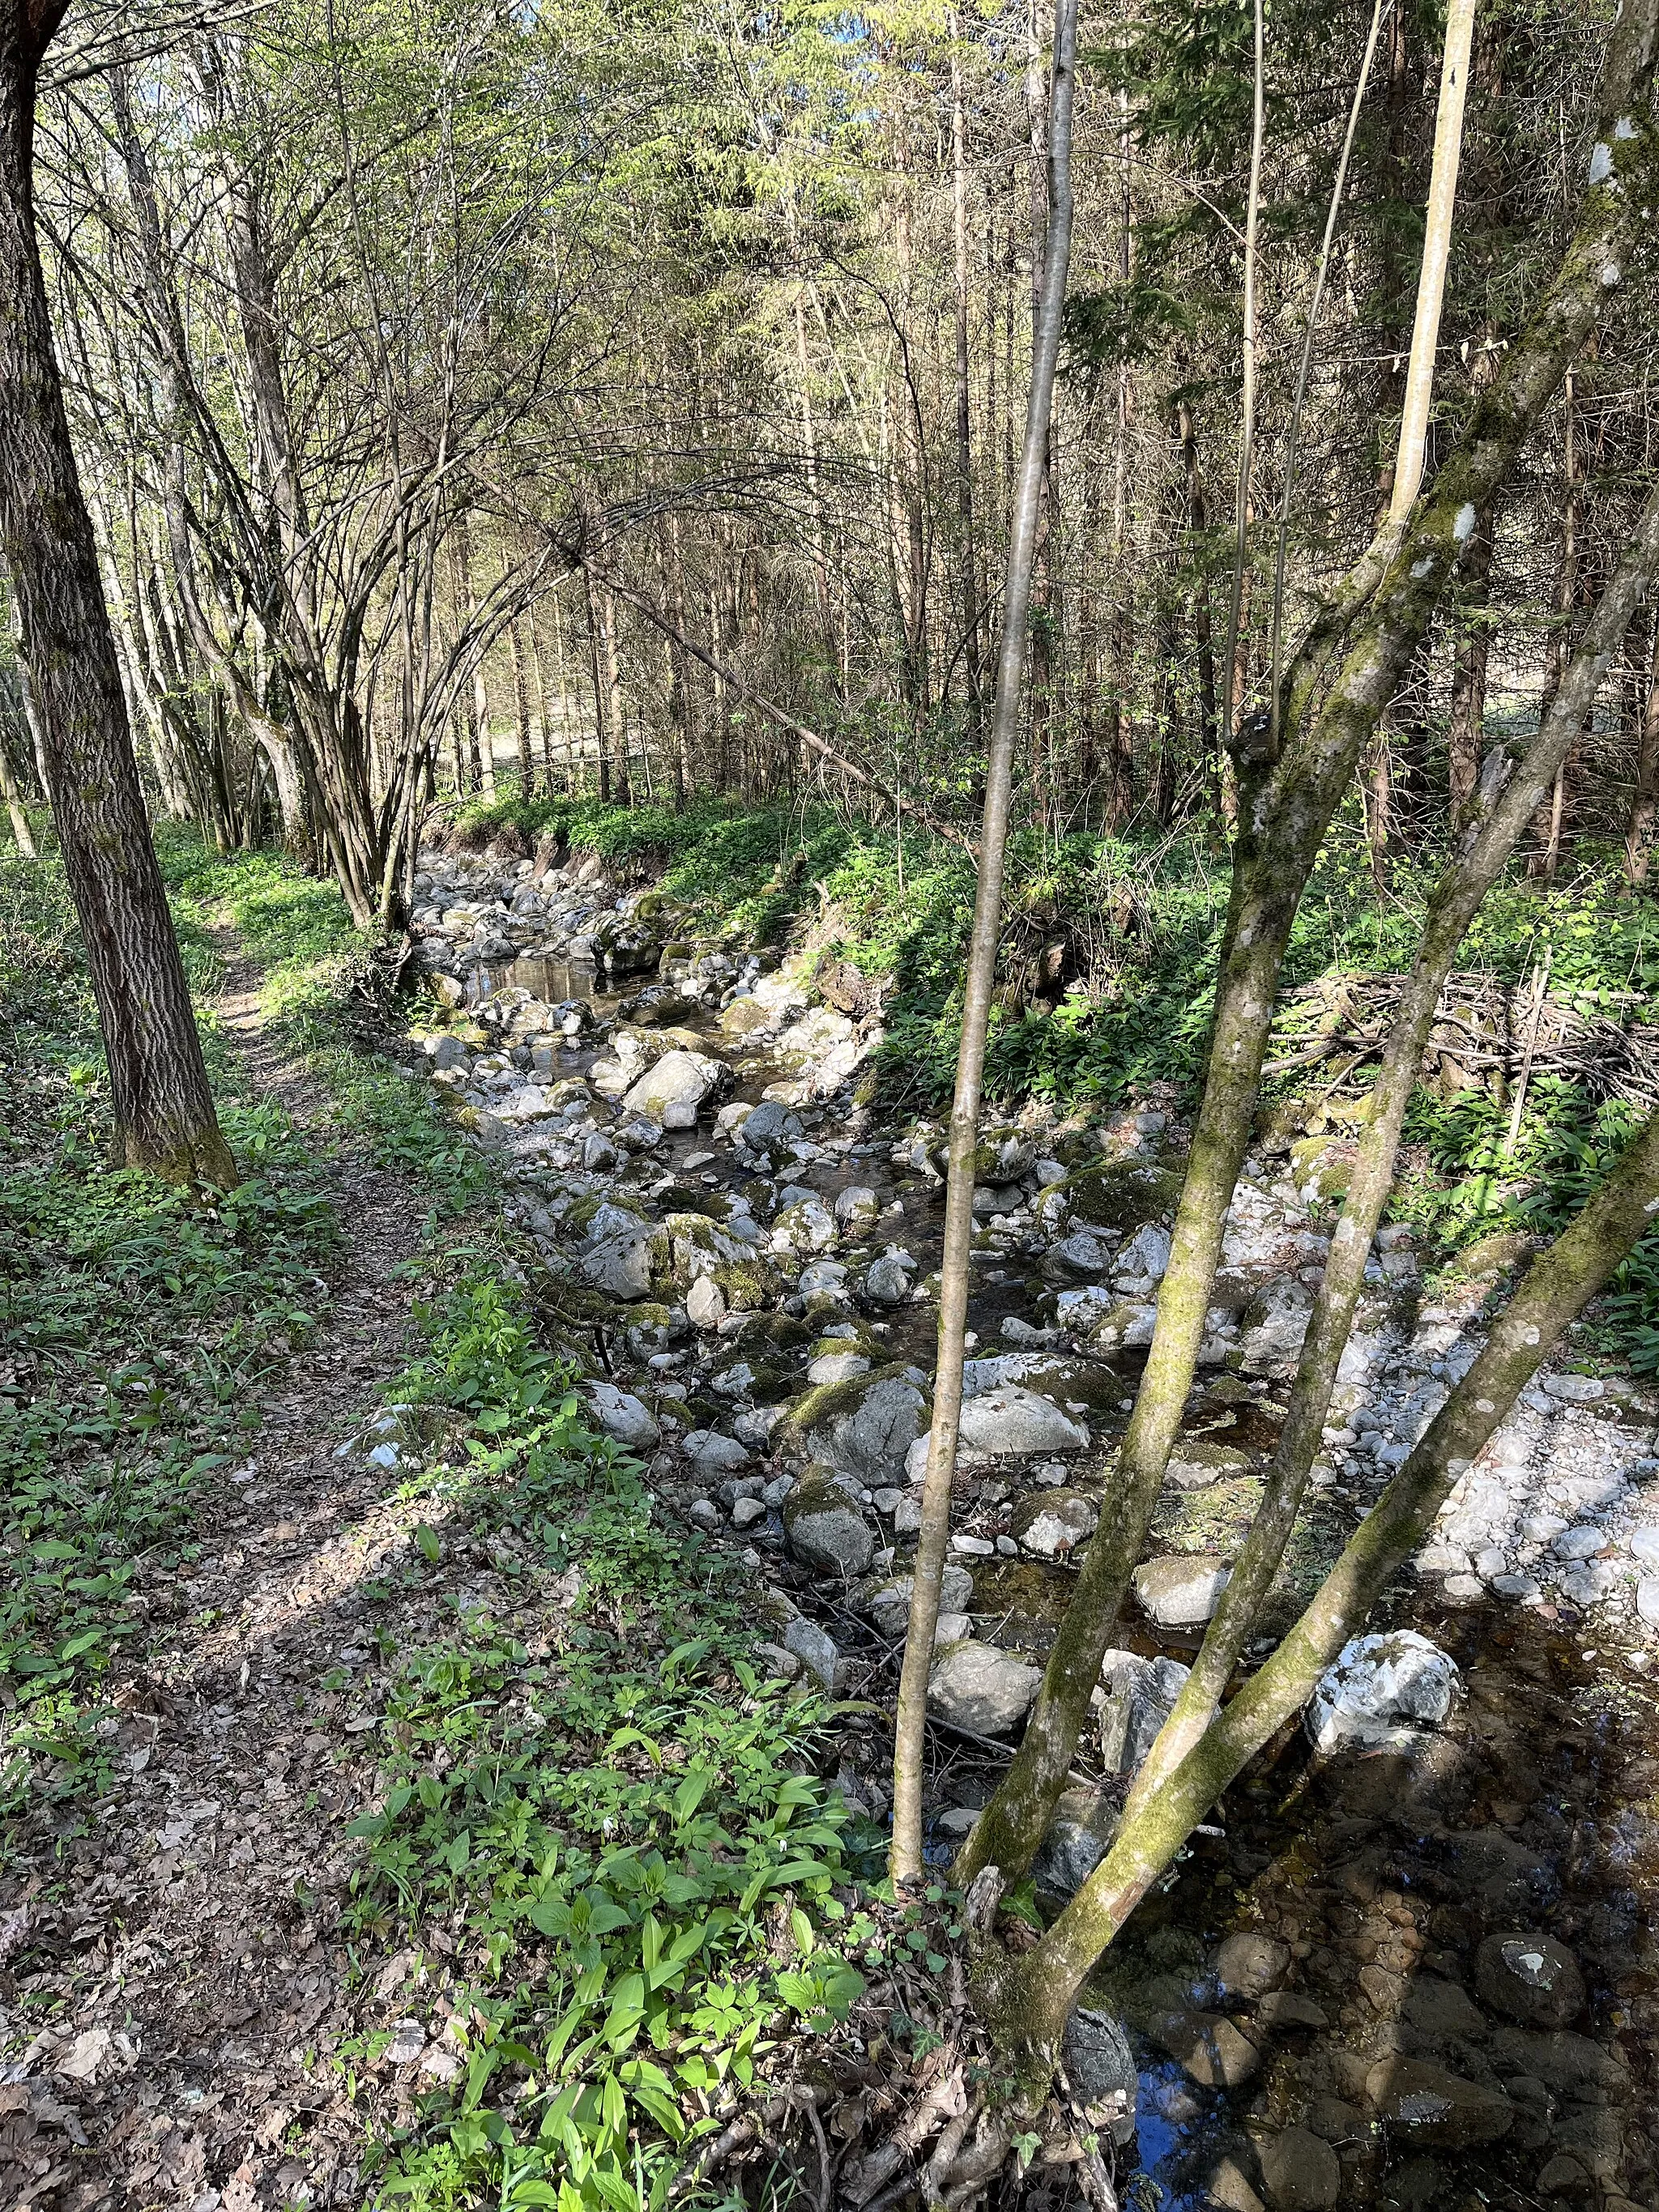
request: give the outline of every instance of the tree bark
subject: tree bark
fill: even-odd
[[[1049,2068],[1083,1979],[1221,1792],[1301,1705],[1407,1557],[1422,1543],[1437,1513],[1571,1323],[1650,1226],[1659,1193],[1659,1115],[1645,1125],[1578,1217],[1532,1266],[1478,1357],[1350,1541],[1297,1624],[1175,1771],[1128,1815],[1108,1853],[1042,1939],[1002,1977],[990,1997],[1007,2043],[1030,2069]]]
[[[1652,621],[1652,641],[1645,695],[1640,722],[1636,778],[1626,845],[1626,873],[1630,884],[1638,888],[1646,883],[1649,872],[1655,817],[1659,811],[1659,614]]]
[[[1609,36],[1596,154],[1575,234],[1557,273],[1488,391],[1476,401],[1457,445],[1412,511],[1405,533],[1388,529],[1358,561],[1316,621],[1286,676],[1280,717],[1285,747],[1276,763],[1241,761],[1241,802],[1234,878],[1205,1088],[1143,1381],[1121,1450],[1118,1468],[1013,1765],[958,1856],[958,1878],[965,1881],[990,1863],[1012,1877],[1030,1863],[1065,1779],[1111,1631],[1160,1488],[1194,1370],[1228,1209],[1248,1142],[1282,961],[1300,899],[1335,807],[1464,555],[1480,502],[1494,497],[1616,286],[1634,237],[1655,131],[1645,109],[1653,75],[1659,0],[1629,0]]]
[[[217,1124],[190,998],[146,815],[92,531],[70,442],[36,236],[33,204],[33,131],[37,69],[62,13],[53,3],[38,15],[15,6],[0,16],[0,551],[13,582],[64,867],[82,929],[108,1060],[116,1158],[196,1189],[232,1188],[237,1168]]]
[[[921,1869],[921,1770],[927,1697],[946,1549],[962,1393],[979,1109],[1001,921],[1003,868],[1019,720],[1038,520],[1072,235],[1071,131],[1076,69],[1077,0],[1057,0],[1048,130],[1048,214],[1042,296],[1005,583],[1003,624],[987,763],[987,780],[974,919],[969,953],[955,1095],[951,1123],[933,1414],[896,1726],[891,1873],[896,1884],[915,1881]]]

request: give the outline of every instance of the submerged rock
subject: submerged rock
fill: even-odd
[[[1408,1629],[1364,1635],[1351,1640],[1316,1686],[1304,1717],[1307,1734],[1316,1749],[1328,1753],[1343,1746],[1408,1747],[1424,1729],[1439,1727],[1449,1716],[1460,1688],[1455,1662],[1427,1638]]]
[[[1475,1955],[1474,1977],[1478,1994],[1495,2008],[1527,2025],[1550,2029],[1564,2028],[1582,2010],[1587,1996],[1583,1979],[1573,1954],[1548,1934],[1531,1933],[1492,1934],[1483,1942]]]
[[[1514,2118],[1514,2106],[1500,2091],[1460,2077],[1430,2062],[1395,2055],[1378,2061],[1366,2075],[1366,2096],[1375,2112],[1401,2140],[1449,2149],[1463,2149],[1495,2141],[1507,2132]]]

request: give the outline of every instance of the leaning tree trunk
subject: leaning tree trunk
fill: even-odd
[[[15,7],[0,15],[0,550],[13,580],[64,863],[82,928],[109,1064],[117,1158],[191,1187],[231,1188],[239,1176],[217,1124],[188,990],[146,817],[93,533],[70,444],[31,204],[32,144],[37,70],[61,9],[33,19]]]
[[[1042,1940],[996,1979],[989,1998],[1006,2045],[1022,2070],[1045,2080],[1084,1978],[1224,1790],[1303,1704],[1410,1554],[1421,1544],[1440,1509],[1574,1319],[1650,1227],[1659,1200],[1659,1115],[1636,1136],[1596,1194],[1549,1249],[1536,1258],[1474,1362],[1353,1535],[1295,1627],[1160,1787],[1131,1809],[1109,1850]]]
[[[926,1704],[946,1548],[962,1397],[979,1109],[1001,921],[1003,868],[1019,720],[1033,571],[1072,234],[1071,128],[1075,75],[1077,0],[1057,0],[1049,131],[1049,213],[1023,451],[1012,514],[1004,595],[1004,619],[991,726],[978,875],[951,1127],[933,1414],[896,1727],[891,1871],[896,1882],[914,1881],[921,1870],[921,1762]]]
[[[1642,199],[1655,131],[1646,116],[1659,32],[1659,0],[1628,0],[1611,33],[1602,91],[1602,123],[1577,228],[1559,270],[1431,487],[1419,496],[1404,531],[1386,527],[1322,611],[1284,683],[1282,755],[1252,763],[1242,798],[1232,891],[1206,1082],[1145,1374],[1103,1511],[1013,1765],[957,1856],[957,1878],[965,1883],[992,1863],[1012,1877],[1030,1863],[1064,1783],[1104,1654],[1163,1480],[1195,1368],[1226,1216],[1249,1140],[1282,960],[1299,902],[1334,810],[1472,540],[1480,505],[1494,498],[1615,289],[1646,216]]]

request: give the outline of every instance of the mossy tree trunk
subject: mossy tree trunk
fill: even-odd
[[[1638,1133],[1595,1196],[1549,1249],[1535,1260],[1476,1359],[1352,1539],[1292,1631],[1174,1770],[1127,1817],[1110,1850],[1041,1941],[1000,1975],[988,1997],[1003,2038],[1024,2071],[1041,2072],[1051,2063],[1082,1981],[1221,1792],[1304,1703],[1407,1557],[1421,1544],[1442,1505],[1574,1318],[1607,1282],[1659,1212],[1659,1115]]]
[[[1250,1532],[1175,1708],[1135,1781],[1131,1811],[1158,1792],[1208,1727],[1274,1580],[1322,1435],[1323,1425],[1364,1285],[1365,1264],[1392,1186],[1404,1120],[1444,985],[1471,921],[1572,746],[1636,611],[1659,573],[1659,489],[1648,498],[1631,542],[1592,615],[1546,717],[1505,783],[1494,792],[1460,855],[1446,868],[1432,895],[1422,935],[1395,1016],[1299,1361],[1284,1425]]]
[[[1012,1880],[1029,1867],[1060,1794],[1166,1468],[1195,1369],[1227,1212],[1249,1140],[1282,961],[1297,908],[1332,815],[1474,537],[1477,514],[1514,470],[1525,441],[1615,289],[1637,236],[1649,230],[1653,129],[1649,115],[1659,0],[1626,5],[1610,34],[1596,145],[1577,229],[1554,278],[1431,485],[1418,495],[1403,531],[1385,526],[1318,617],[1285,678],[1279,708],[1284,744],[1277,760],[1241,761],[1242,793],[1233,885],[1205,1089],[1148,1360],[1113,1483],[1014,1763],[957,1858],[957,1878],[964,1881],[993,1863]]]

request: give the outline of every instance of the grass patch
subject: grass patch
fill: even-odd
[[[487,1534],[497,1570],[520,1583],[544,1631],[533,1649],[508,1626],[474,1614],[454,1638],[410,1657],[390,1698],[382,1802],[353,1828],[365,1846],[349,1918],[359,1939],[410,1942],[442,1966],[415,2002],[436,2055],[410,2118],[378,2139],[369,2162],[380,2200],[419,2206],[661,2207],[690,2146],[763,2074],[781,2039],[830,2027],[863,1990],[853,1954],[878,1962],[884,1937],[861,1899],[856,1875],[878,1844],[856,1835],[844,1805],[815,1773],[833,1708],[767,1680],[751,1659],[742,1583],[728,1559],[656,1520],[637,1462],[589,1427],[567,1370],[537,1346],[516,1285],[486,1242],[453,1260],[448,1279],[421,1310],[427,1348],[398,1388],[420,1418],[438,1408],[465,1422],[464,1453],[420,1478],[433,1516],[422,1547],[435,1568],[458,1528]],[[560,1577],[561,1604],[547,1603],[548,1577]]]

